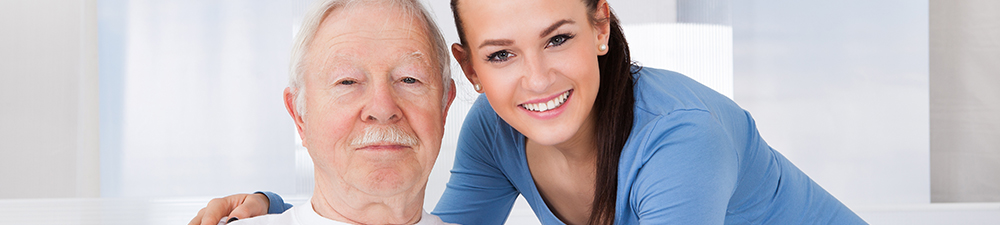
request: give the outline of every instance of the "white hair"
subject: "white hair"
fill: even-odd
[[[375,144],[393,144],[407,146],[415,146],[419,144],[419,140],[416,136],[409,133],[397,126],[368,126],[364,128],[364,133],[360,136],[353,138],[349,146],[358,147],[362,147]]]
[[[342,8],[348,8],[357,4],[382,4],[403,9],[406,14],[417,17],[423,21],[433,48],[436,53],[434,57],[438,63],[438,68],[441,73],[444,92],[442,102],[445,107],[451,89],[450,62],[446,43],[438,27],[426,9],[416,0],[323,0],[314,2],[304,17],[302,26],[293,43],[291,58],[289,87],[293,88],[293,92],[296,112],[300,115],[306,114],[304,91],[305,56],[308,50],[308,46],[315,37],[321,23],[329,12]]]

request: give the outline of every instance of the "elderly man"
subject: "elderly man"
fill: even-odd
[[[328,0],[316,5],[307,15],[293,49],[290,87],[284,90],[285,104],[315,165],[315,189],[308,203],[290,209],[282,214],[238,220],[236,224],[444,224],[439,218],[423,211],[424,189],[440,148],[447,111],[454,97],[454,84],[449,75],[448,58],[444,42],[436,26],[420,4],[412,0]],[[203,219],[219,221],[206,215]]]

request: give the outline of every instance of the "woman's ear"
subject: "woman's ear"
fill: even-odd
[[[473,68],[471,60],[470,52],[466,51],[462,45],[458,43],[454,43],[451,47],[452,47],[452,52],[454,57],[461,67],[463,72],[468,80],[474,85],[481,85],[477,74]],[[476,91],[481,93],[480,89]]]
[[[604,55],[608,52],[607,47],[611,30],[610,26],[611,22],[611,11],[609,6],[606,0],[601,0],[598,4],[595,13],[594,17],[600,22],[595,25],[596,31],[596,40],[599,46],[603,45],[605,47],[604,50],[599,50],[599,55]]]

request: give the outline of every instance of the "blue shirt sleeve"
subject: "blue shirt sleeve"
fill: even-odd
[[[678,110],[658,119],[655,123],[652,131],[644,134],[644,145],[637,156],[643,162],[637,170],[628,202],[634,210],[640,224],[724,224],[728,202],[735,189],[739,167],[737,153],[730,139],[723,125],[716,121],[710,112],[699,110]]]
[[[433,213],[446,222],[464,224],[503,224],[507,217],[519,193],[517,191],[498,166],[497,162],[491,151],[496,151],[490,142],[497,131],[495,125],[498,118],[481,95],[468,114],[460,132],[453,169],[451,171],[451,176],[446,188]]]
[[[294,205],[287,203],[286,204],[283,200],[278,194],[268,191],[258,191],[253,194],[259,193],[263,194],[268,198],[269,202],[268,214],[280,214],[289,209]]]

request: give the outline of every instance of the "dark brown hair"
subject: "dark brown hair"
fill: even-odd
[[[640,68],[631,61],[628,45],[618,20],[614,13],[610,12],[610,18],[596,18],[600,0],[583,0],[587,7],[590,21],[595,26],[610,22],[610,31],[608,45],[608,53],[598,57],[600,72],[600,85],[593,109],[595,118],[601,118],[595,121],[595,143],[597,150],[595,191],[589,224],[613,224],[615,219],[617,191],[617,180],[619,158],[632,129],[635,99],[633,93],[634,83],[633,74],[637,73]],[[458,11],[458,0],[451,0],[451,7],[461,43],[468,51],[468,44],[466,40],[462,23]]]

